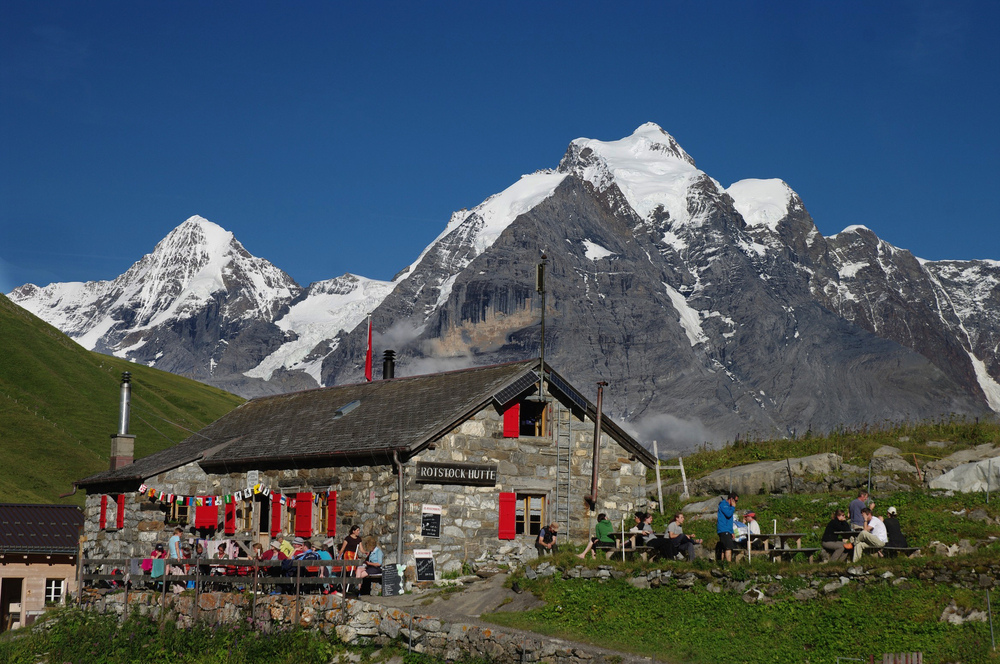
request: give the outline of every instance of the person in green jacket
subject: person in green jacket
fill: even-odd
[[[595,528],[595,535],[591,540],[583,552],[577,556],[581,559],[585,559],[589,551],[595,560],[597,556],[594,548],[598,543],[606,545],[614,546],[614,539],[609,535],[613,530],[613,525],[607,518],[606,513],[600,513]]]

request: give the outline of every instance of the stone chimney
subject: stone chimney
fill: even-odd
[[[118,432],[112,435],[110,465],[110,471],[132,464],[134,460],[134,446],[135,436],[128,434],[130,414],[130,386],[131,376],[130,372],[123,372],[122,377],[120,396],[120,407]]]

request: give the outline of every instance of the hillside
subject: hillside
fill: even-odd
[[[0,295],[0,335],[4,348],[0,362],[0,501],[49,503],[66,502],[83,503],[83,493],[60,501],[59,495],[71,491],[73,481],[108,468],[111,436],[117,431],[120,377],[123,370],[133,373],[130,433],[136,435],[135,455],[141,457],[170,446],[239,405],[242,398],[183,377],[86,350],[57,330]]]

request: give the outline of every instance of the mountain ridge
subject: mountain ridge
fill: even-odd
[[[186,315],[117,336],[103,335],[94,347],[173,370],[249,396],[359,379],[367,339],[366,314],[372,315],[376,347],[396,349],[401,375],[537,356],[539,304],[534,288],[534,269],[543,249],[550,257],[545,357],[578,385],[608,379],[608,410],[645,435],[688,445],[745,434],[778,435],[886,419],[920,419],[954,413],[979,416],[1000,409],[1000,313],[1000,261],[921,261],[856,224],[828,238],[820,234],[799,196],[783,180],[741,180],[726,188],[702,171],[670,135],[651,122],[619,141],[573,140],[555,169],[536,170],[474,208],[454,213],[442,233],[389,283],[348,275],[302,287],[265,261],[230,273],[233,290],[250,289],[248,296],[214,290]],[[12,292],[12,298],[44,318],[80,314],[80,304],[27,285]],[[96,285],[64,286],[68,294],[100,290]],[[123,308],[120,321],[152,319]],[[274,275],[262,285],[253,270]],[[678,442],[675,429],[686,428],[691,434]],[[672,420],[674,430],[647,424]]]

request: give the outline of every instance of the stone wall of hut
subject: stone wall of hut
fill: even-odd
[[[499,499],[500,492],[545,496],[546,511],[542,518],[547,523],[568,514],[568,523],[563,523],[559,540],[583,544],[592,533],[597,512],[606,512],[614,522],[646,505],[645,467],[605,434],[601,438],[597,508],[591,512],[583,498],[590,493],[594,424],[569,412],[564,405],[555,400],[550,406],[550,421],[558,421],[570,442],[568,454],[556,452],[556,436],[508,438],[503,437],[503,416],[498,410],[489,405],[404,464],[404,562],[413,565],[413,549],[431,549],[437,573],[457,571],[465,564],[490,560],[514,565],[534,557],[534,536],[523,534],[512,541],[498,539]],[[363,535],[375,535],[390,560],[396,561],[397,477],[391,464],[258,471],[261,486],[286,494],[337,491],[336,538],[341,541],[353,524],[362,525]],[[88,558],[126,558],[147,556],[156,543],[166,543],[174,528],[167,503],[133,491],[125,493],[124,527],[116,528],[116,494],[107,495],[106,528],[99,529],[100,493],[88,494],[85,510],[84,556]],[[178,495],[228,495],[247,488],[247,473],[208,474],[195,462],[146,479],[147,486]],[[487,487],[417,482],[416,462],[488,464],[497,466],[496,485]],[[441,536],[433,538],[420,536],[423,505],[441,506]],[[219,507],[218,532],[198,531],[184,523],[186,538],[222,539],[223,507]],[[570,467],[569,492],[557,488],[557,458]],[[267,544],[270,535],[239,530],[235,538]],[[238,508],[259,510],[260,496],[240,503]],[[314,533],[314,543],[321,543],[327,536],[326,530]],[[569,508],[564,512],[557,509],[562,500]]]

